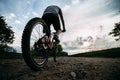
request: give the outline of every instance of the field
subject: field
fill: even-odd
[[[54,62],[52,57],[50,57],[46,66],[42,68],[41,67],[41,71],[34,71],[29,68],[24,61],[21,54],[15,53],[1,53],[0,60],[0,80],[120,80],[120,58],[119,53],[120,53],[118,48],[113,48],[115,49],[112,49],[100,51],[85,53],[72,56],[68,57],[70,56],[63,57],[65,56],[59,57],[58,56],[57,61],[56,63]]]

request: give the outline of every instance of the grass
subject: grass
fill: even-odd
[[[70,55],[73,57],[120,57],[120,48],[111,48],[113,49],[108,49],[99,51],[95,51],[83,53],[81,53],[74,55]]]
[[[0,59],[18,59],[22,58],[22,54],[18,53],[8,52],[0,52]]]
[[[83,53],[79,53],[74,55],[70,55],[70,57],[114,57],[112,58],[116,57],[120,57],[120,48],[111,48],[113,49],[108,49],[99,51],[95,51]],[[21,56],[23,55],[19,53],[15,53],[9,52],[10,53],[6,52],[0,52],[0,59],[19,59],[24,58]],[[68,53],[64,53],[64,56],[68,56],[66,54]],[[60,56],[61,56],[61,54],[57,55]],[[63,52],[62,55],[63,57]]]

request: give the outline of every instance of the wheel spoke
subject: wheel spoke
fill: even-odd
[[[34,32],[33,30],[33,35],[37,40],[37,37],[35,33]]]
[[[37,26],[35,29],[35,30],[38,34],[39,37],[37,38],[40,38],[40,30],[39,32],[36,28],[40,27],[41,26]]]

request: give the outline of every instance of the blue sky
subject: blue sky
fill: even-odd
[[[87,51],[89,51],[89,45],[90,46],[94,48],[90,49],[91,50],[105,49],[107,48],[116,47],[120,46],[119,42],[115,42],[113,37],[109,36],[108,35],[108,34],[112,29],[115,23],[120,21],[120,0],[0,0],[0,14],[4,16],[5,16],[7,24],[11,26],[12,26],[15,33],[15,40],[12,46],[15,47],[20,47],[21,43],[21,37],[24,27],[29,20],[34,17],[41,17],[45,8],[50,5],[56,5],[60,6],[63,11],[67,32],[63,34],[60,35],[61,43],[63,46],[63,48],[70,51],[71,48],[74,47],[76,51],[82,52]],[[93,41],[92,42],[86,41],[84,40],[88,38],[88,36],[92,36]],[[78,42],[82,41],[83,44],[81,45],[77,44],[77,42],[74,42],[78,39]],[[114,42],[113,46],[110,45]],[[80,37],[82,37],[82,39],[78,38]],[[67,41],[67,45],[66,43]]]

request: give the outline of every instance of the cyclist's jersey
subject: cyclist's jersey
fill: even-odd
[[[53,14],[58,15],[60,10],[62,10],[57,6],[48,6],[45,10],[43,15],[48,14]]]

